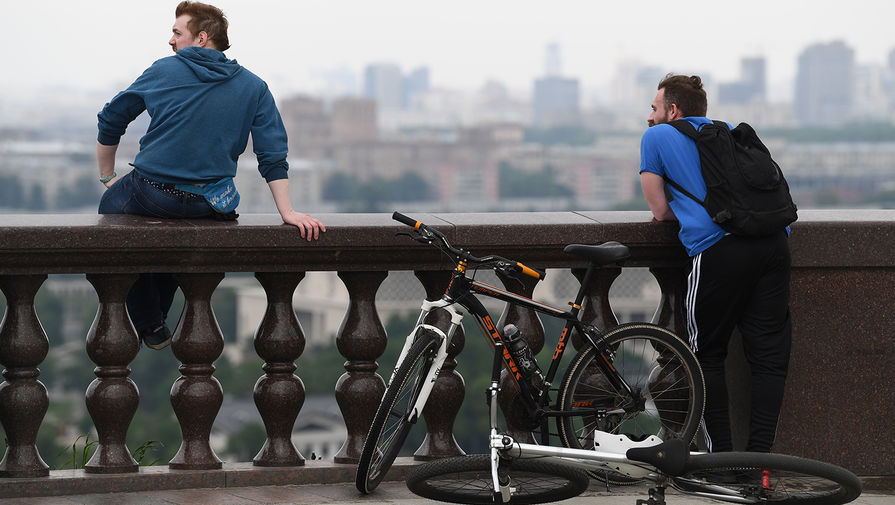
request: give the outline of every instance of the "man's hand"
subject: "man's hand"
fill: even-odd
[[[309,241],[318,239],[321,232],[326,232],[325,226],[318,220],[309,215],[295,211],[291,206],[289,196],[288,179],[278,179],[268,183],[278,211],[283,219],[284,223],[298,227],[302,237]]]
[[[307,214],[302,213],[292,210],[282,215],[284,223],[296,226],[300,231],[301,236],[309,241],[318,239],[321,232],[326,232],[325,226],[317,219]]]
[[[116,177],[102,184],[108,189],[109,188],[118,181],[121,177],[122,176],[116,176]]]

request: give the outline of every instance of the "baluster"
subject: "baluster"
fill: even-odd
[[[590,284],[586,288],[581,319],[583,323],[588,324],[602,330],[610,329],[619,325],[618,321],[610,305],[609,294],[612,283],[621,273],[622,268],[605,266],[596,269],[592,275]],[[581,349],[583,342],[575,330],[572,335],[572,343],[575,349]],[[573,275],[582,283],[587,269],[572,269]]]
[[[0,325],[0,362],[5,368],[3,375],[6,380],[0,386],[0,421],[5,431],[7,442],[6,451],[0,465],[0,477],[40,477],[49,475],[49,467],[42,459],[36,447],[37,434],[48,408],[49,400],[46,388],[38,379],[40,373],[37,367],[45,358],[49,349],[49,342],[34,309],[34,297],[47,275],[12,275],[0,277],[0,287],[6,298],[7,305],[6,312]]]
[[[265,373],[257,382],[254,389],[254,400],[265,426],[268,438],[252,462],[257,466],[302,466],[305,461],[292,443],[291,436],[295,421],[305,400],[305,389],[301,380],[293,373],[296,369],[294,362],[304,352],[305,338],[292,306],[292,296],[298,284],[306,275],[302,272],[292,273],[256,273],[255,277],[259,280],[267,296],[267,308],[254,339],[254,345],[257,353],[265,362],[263,369]]]
[[[137,472],[139,466],[126,447],[126,434],[139,404],[139,394],[136,386],[129,376],[131,370],[128,366],[136,356],[140,345],[136,332],[129,319],[125,303],[127,295],[137,276],[129,274],[113,275],[100,275],[88,274],[87,279],[94,287],[99,299],[97,314],[87,334],[86,345],[87,354],[96,365],[95,373],[97,377],[89,386],[86,393],[86,406],[97,430],[99,440],[94,453],[85,466],[85,473],[120,473]]]
[[[345,365],[346,372],[338,379],[335,389],[335,396],[346,425],[347,439],[333,460],[337,463],[358,463],[365,437],[385,390],[385,382],[376,372],[378,365],[375,360],[383,354],[387,345],[387,335],[375,309],[375,294],[389,272],[338,272],[349,293],[349,305],[336,339],[337,349],[348,360]]]
[[[431,393],[430,398],[423,410],[423,416],[427,429],[427,433],[421,445],[414,454],[414,460],[428,460],[465,454],[456,441],[453,434],[453,427],[465,395],[465,385],[462,377],[456,370],[457,363],[455,358],[462,350],[465,344],[465,335],[461,325],[453,335],[446,359]],[[425,288],[427,300],[433,301],[440,299],[451,277],[451,272],[437,271],[416,271],[415,275]],[[443,309],[436,309],[427,316],[425,322],[441,329],[446,332],[450,326],[450,313]]]
[[[544,327],[535,311],[508,303],[504,309],[497,324],[498,328],[502,331],[507,324],[514,324],[520,330],[522,335],[535,355],[543,348],[545,340]],[[502,378],[502,385],[498,400],[507,420],[508,432],[522,442],[531,443],[535,442],[531,432],[536,427],[532,425],[525,426],[524,420],[528,417],[524,410],[518,412],[512,407],[516,391],[505,371]],[[533,292],[539,281],[529,276],[511,277],[498,273],[498,276],[507,290],[529,298],[533,297]],[[540,365],[545,366],[542,359]]]
[[[653,267],[649,269],[658,282],[661,292],[660,302],[656,312],[653,317],[652,323],[665,327],[686,340],[686,317],[685,313],[686,279],[685,269],[681,266],[676,267]]]
[[[173,336],[171,347],[176,358],[182,363],[179,368],[182,375],[175,381],[170,394],[172,406],[179,422],[182,434],[182,443],[177,453],[169,463],[170,469],[219,469],[223,465],[210,446],[210,434],[213,423],[223,401],[223,392],[220,384],[213,375],[215,368],[213,363],[223,352],[223,338],[210,303],[211,295],[224,276],[221,272],[220,273],[178,274],[176,278],[185,296],[184,309]]]

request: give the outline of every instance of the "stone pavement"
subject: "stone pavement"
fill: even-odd
[[[0,505],[260,505],[420,505],[436,503],[413,495],[400,481],[384,482],[373,494],[361,496],[351,483],[316,485],[292,485],[149,491],[6,499],[0,499]],[[637,498],[647,498],[647,486],[616,487],[610,494],[602,487],[595,484],[582,495],[559,503],[567,505],[635,505]],[[868,491],[852,503],[856,505],[895,505],[895,495]],[[678,494],[670,489],[665,500],[670,505],[699,505],[720,502]]]
[[[189,471],[169,469],[167,465],[143,467],[136,474],[87,474],[82,470],[51,471],[50,477],[24,479],[8,478],[0,479],[0,505],[419,505],[437,503],[414,495],[404,485],[403,476],[416,462],[407,456],[396,460],[384,483],[369,495],[361,495],[354,487],[355,465],[337,464],[327,461],[309,461],[300,468],[258,468],[249,463],[225,463],[222,470]],[[570,505],[636,505],[636,500],[648,498],[648,485],[614,486],[609,493],[604,486],[594,482],[586,492],[579,496],[559,503]],[[895,479],[885,478],[864,478],[865,493],[852,503],[856,505],[895,505]],[[668,490],[666,496],[667,505],[699,505],[720,502],[678,494],[675,490]]]

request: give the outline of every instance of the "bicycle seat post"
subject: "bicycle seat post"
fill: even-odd
[[[593,262],[589,262],[584,276],[581,282],[570,312],[577,318],[580,311],[583,307],[582,304],[586,295],[588,287],[593,277],[595,272],[599,267],[599,265]]]

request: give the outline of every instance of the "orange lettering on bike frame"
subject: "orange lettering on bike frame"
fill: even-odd
[[[568,329],[564,328],[562,333],[557,344],[557,347],[552,360],[556,360],[566,344],[566,338],[568,333]]]
[[[506,362],[507,368],[509,375],[513,380],[517,389],[518,389],[518,382],[522,377],[515,362],[505,344],[502,349],[503,358]],[[492,345],[496,342],[502,342],[502,338],[500,334],[497,330],[490,316],[487,315],[481,319],[483,320],[485,330],[490,334],[492,341]]]

